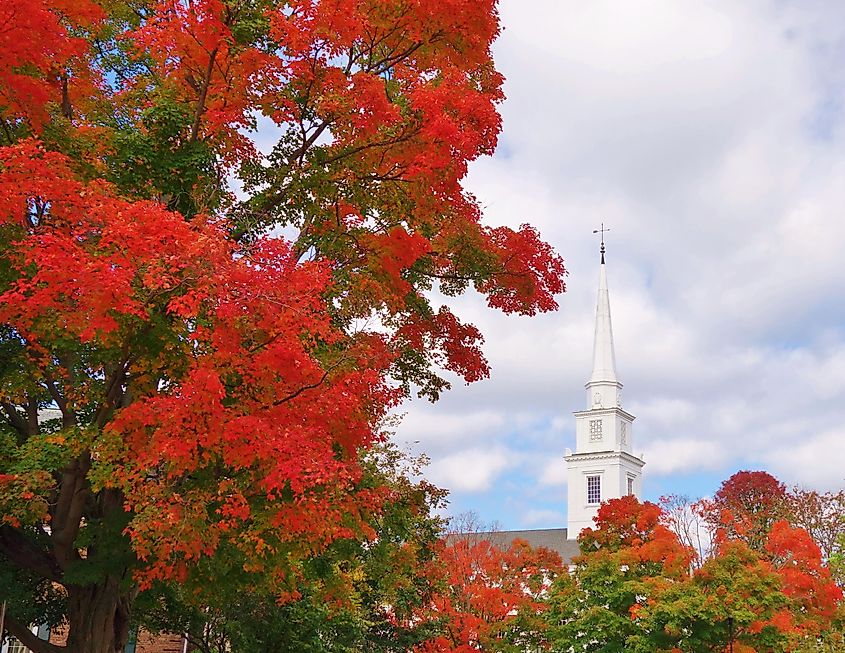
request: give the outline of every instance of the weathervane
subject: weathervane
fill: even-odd
[[[594,234],[601,233],[601,244],[600,248],[601,258],[601,264],[605,264],[604,256],[605,252],[604,233],[610,231],[610,228],[605,228],[602,221],[600,229],[594,229],[593,232]]]

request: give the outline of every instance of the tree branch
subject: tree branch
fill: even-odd
[[[51,523],[54,554],[59,565],[64,567],[75,559],[74,552],[74,540],[79,530],[89,490],[86,476],[91,464],[90,452],[85,451],[68,467],[62,473],[61,487]]]
[[[29,434],[32,435],[39,433],[40,429],[38,418],[38,401],[36,397],[30,394],[27,394],[27,402],[24,406],[26,411]]]
[[[121,388],[126,379],[132,358],[126,353],[124,360],[119,363],[114,371],[110,376],[109,380],[106,386],[106,391],[104,399],[102,403],[98,408],[93,420],[93,423],[100,429],[104,426],[109,415],[113,409],[118,404],[118,400],[122,394]],[[128,345],[124,350],[128,350]]]
[[[16,406],[5,401],[0,403],[0,408],[2,408],[7,423],[18,432],[21,436],[25,438],[32,434],[29,431],[29,426],[27,420],[22,417],[18,411]]]
[[[198,100],[189,142],[195,142],[198,137],[202,114],[204,113],[207,96],[218,50],[216,46],[211,52],[209,56],[209,60]]]
[[[63,116],[69,120],[72,120],[73,116],[73,108],[70,100],[68,76],[67,71],[61,73],[61,107]]]
[[[311,384],[303,386],[286,396],[274,402],[273,405],[277,406],[292,400],[300,395],[305,391],[317,388],[325,382],[329,374],[340,366],[347,359],[341,357],[337,362],[327,368],[326,369],[319,380]]]
[[[331,119],[327,118],[321,122],[321,123],[309,137],[303,141],[302,145],[288,158],[289,164],[292,164],[294,160],[300,164],[302,163],[302,159],[309,149],[324,131],[328,128],[331,123]]]
[[[317,388],[324,383],[328,376],[330,370],[326,370],[318,381],[301,387],[297,390],[273,403],[274,406],[280,405],[292,400],[308,390]]]
[[[69,406],[65,397],[63,397],[57,386],[54,378],[50,373],[45,371],[45,378],[46,386],[51,397],[57,405],[62,413],[62,427],[65,428],[76,425],[76,417],[74,412]]]
[[[63,574],[59,565],[51,555],[40,548],[17,530],[9,526],[0,526],[0,552],[13,563],[19,567],[33,571],[44,578],[56,582],[61,582]]]
[[[67,649],[63,646],[57,646],[39,638],[26,626],[7,614],[5,618],[5,625],[9,632],[21,642],[26,647],[35,653],[66,653]]]

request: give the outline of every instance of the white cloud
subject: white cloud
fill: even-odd
[[[548,523],[561,524],[565,522],[565,514],[559,511],[552,510],[530,509],[521,516],[521,521],[522,525],[530,527]]]
[[[845,485],[845,468],[842,463],[845,458],[845,427],[839,427],[804,440],[798,440],[789,445],[766,454],[764,458],[778,478],[788,483],[803,485],[823,490],[840,489]]]
[[[505,421],[504,416],[493,409],[473,411],[465,413],[453,413],[437,410],[437,406],[418,402],[411,404],[394,438],[397,442],[404,443],[422,442],[431,454],[441,450],[451,450],[479,440],[488,440],[500,432]]]
[[[440,486],[459,491],[474,492],[489,490],[498,476],[511,465],[509,453],[505,450],[501,449],[488,450],[484,449],[470,449],[456,452],[443,457],[433,462],[427,472],[427,476]]]
[[[567,467],[562,455],[561,454],[549,461],[543,466],[539,476],[539,484],[546,486],[564,486],[567,482]]]
[[[718,469],[726,460],[728,453],[718,442],[712,440],[682,439],[674,440],[659,440],[648,443],[644,456],[647,466],[646,473],[660,475],[698,470],[711,470]]]

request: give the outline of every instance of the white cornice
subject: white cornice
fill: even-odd
[[[573,453],[564,457],[566,463],[584,461],[596,461],[607,460],[615,458],[621,458],[631,463],[640,467],[644,466],[645,462],[641,459],[625,451],[604,451],[600,452],[585,452]]]
[[[577,417],[615,413],[624,417],[632,421],[636,419],[634,416],[623,409],[619,407],[608,407],[606,408],[596,408],[580,411],[575,411],[574,414]]]

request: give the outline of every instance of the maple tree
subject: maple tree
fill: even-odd
[[[602,504],[596,520],[597,529],[585,529],[578,541],[582,551],[572,576],[560,577],[550,590],[548,611],[544,615],[553,649],[613,652],[726,651],[732,636],[735,651],[759,651],[818,650],[839,639],[843,596],[823,562],[820,551],[808,534],[782,520],[773,522],[761,551],[755,550],[741,537],[719,539],[713,554],[699,566],[688,566],[695,548],[684,545],[666,525],[666,514],[658,506],[627,497]]]
[[[685,583],[669,582],[662,578],[651,578],[645,582],[642,600],[634,612],[639,632],[627,642],[637,651],[659,650],[723,650],[733,634],[736,651],[786,651],[818,641],[829,636],[838,612],[841,608],[842,593],[832,580],[828,569],[823,566],[819,551],[806,532],[781,521],[773,525],[763,553],[751,549],[745,541],[738,539],[723,542],[714,556],[705,562]]]
[[[765,472],[738,472],[724,483],[714,498],[693,501],[683,496],[672,495],[661,498],[660,502],[664,512],[664,523],[672,529],[684,543],[696,549],[698,554],[695,564],[699,565],[714,555],[718,542],[730,539],[742,539],[758,550],[763,550],[772,524],[782,519],[807,532],[821,551],[823,560],[839,584],[843,584],[842,550],[845,545],[845,490],[824,492],[798,487],[788,489],[779,481]]]
[[[504,541],[493,533],[452,533],[442,544],[437,557],[428,570],[436,588],[430,601],[415,612],[413,620],[436,625],[438,633],[413,649],[418,653],[468,653],[476,651],[494,651],[512,653],[527,650],[537,650],[544,642],[541,614],[545,608],[543,598],[549,585],[563,570],[562,561],[557,553],[541,547],[534,549],[523,540]]]
[[[0,457],[0,579],[27,580],[25,595],[46,604],[41,619],[68,626],[68,649],[82,653],[116,652],[125,643],[137,594],[160,582],[213,581],[229,567],[262,575],[277,598],[297,599],[304,565],[341,540],[375,538],[371,520],[392,496],[389,486],[368,486],[359,455],[380,440],[379,420],[413,390],[433,398],[450,385],[439,369],[470,382],[488,374],[479,331],[430,301],[429,289],[449,297],[473,286],[494,309],[525,314],[553,309],[563,287],[564,264],[533,229],[484,226],[478,204],[461,186],[469,162],[495,148],[502,80],[492,64],[489,48],[499,29],[493,0],[406,3],[395,0],[149,0],[115,1],[23,0],[0,7],[0,169]],[[11,606],[6,626],[36,653],[59,650],[28,633],[23,602]],[[279,135],[268,156],[260,154],[249,135],[260,119]],[[227,187],[234,175],[244,191],[236,198]]]
[[[554,650],[565,650],[570,646],[583,651],[623,652],[627,650],[627,641],[637,634],[637,624],[631,617],[641,595],[645,579],[657,577],[680,581],[686,576],[693,551],[680,543],[674,533],[661,523],[662,511],[658,505],[648,502],[640,503],[632,494],[618,499],[609,500],[600,506],[595,519],[596,529],[584,529],[578,539],[581,556],[572,561],[575,567],[572,574],[559,577],[552,587],[548,598],[549,608],[545,615],[548,635]]]
[[[376,534],[374,539],[339,538],[318,555],[302,561],[297,599],[280,604],[268,585],[254,575],[229,569],[225,582],[205,585],[199,577],[195,583],[160,583],[139,597],[137,623],[148,632],[185,633],[192,648],[208,653],[242,652],[333,652],[361,650],[406,653],[415,644],[428,638],[437,625],[412,620],[411,615],[429,600],[435,586],[427,571],[438,551],[444,520],[431,513],[444,506],[445,491],[417,478],[424,460],[407,458],[389,444],[377,446],[363,455],[362,466],[371,486],[390,487],[390,497],[366,519]],[[219,565],[220,561],[210,557],[202,564]]]
[[[822,492],[796,487],[788,491],[787,500],[788,520],[792,524],[805,530],[819,547],[823,558],[840,586],[845,586],[845,561],[842,556],[845,552],[845,490]]]
[[[699,508],[706,522],[710,525],[716,539],[743,539],[752,549],[763,551],[770,529],[775,522],[787,516],[787,493],[785,485],[765,471],[739,471],[723,482],[711,500],[701,501]]]

